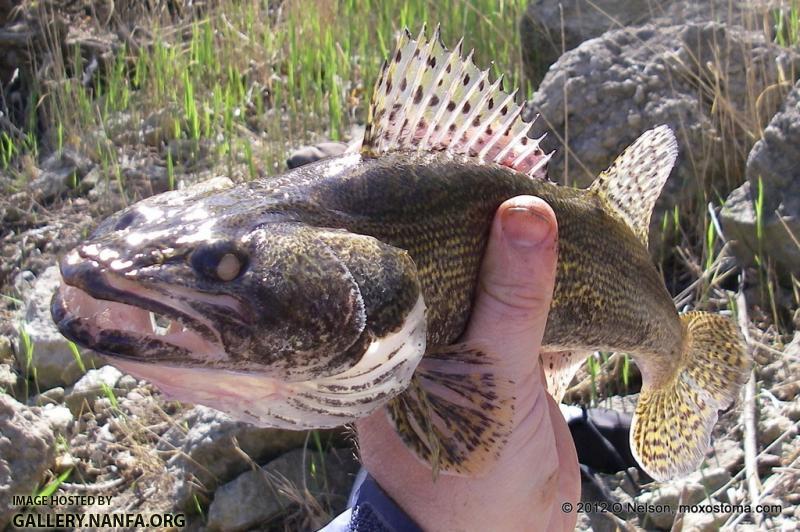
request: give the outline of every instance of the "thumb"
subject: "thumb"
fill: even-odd
[[[508,361],[534,361],[543,336],[554,287],[557,255],[557,221],[554,213],[548,204],[539,198],[531,196],[519,196],[502,203],[495,216],[481,269],[472,316],[465,335],[466,340],[482,340],[491,345]]]

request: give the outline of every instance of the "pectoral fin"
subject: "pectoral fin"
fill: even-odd
[[[478,476],[495,460],[506,442],[512,428],[514,403],[512,381],[493,375],[493,359],[482,346],[473,344],[460,344],[450,346],[438,347],[428,351],[419,366],[409,389],[389,404],[390,418],[404,442],[423,462],[431,466],[435,478],[439,472],[463,475]]]

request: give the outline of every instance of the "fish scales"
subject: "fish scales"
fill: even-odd
[[[552,208],[558,220],[559,244],[555,288],[540,354],[549,392],[559,401],[579,365],[596,350],[628,352],[642,371],[643,384],[631,431],[631,447],[638,462],[653,478],[667,478],[693,471],[703,458],[718,411],[731,405],[752,365],[736,327],[729,318],[702,312],[678,313],[648,252],[648,228],[653,207],[679,153],[673,133],[664,125],[646,132],[585,190],[557,186],[546,178],[548,161],[514,97],[463,56],[460,44],[450,52],[443,47],[437,31],[432,39],[402,34],[375,87],[361,149],[272,177],[237,185],[223,178],[146,199],[109,218],[82,244],[61,259],[63,283],[53,300],[52,315],[63,335],[107,355],[122,370],[149,380],[173,398],[213,406],[251,423],[294,429],[331,427],[359,419],[384,406],[402,441],[437,473],[479,475],[502,450],[513,424],[513,383],[493,372],[492,346],[459,342],[469,318],[494,212],[503,201],[522,194],[542,197]]]
[[[451,344],[463,333],[470,311],[481,259],[495,211],[504,200],[523,194],[540,196],[553,208],[559,223],[559,256],[554,296],[543,343],[552,350],[594,346],[599,350],[656,351],[667,357],[679,355],[681,328],[672,300],[648,253],[625,226],[605,211],[597,197],[584,191],[562,187],[547,181],[535,180],[501,166],[478,166],[441,154],[395,154],[377,159],[355,160],[353,165],[332,177],[315,180],[331,162],[325,161],[294,170],[303,186],[291,184],[295,179],[289,178],[288,191],[278,187],[273,193],[278,197],[289,192],[291,207],[305,201],[310,209],[297,212],[303,221],[320,226],[337,227],[376,238],[408,251],[416,264],[428,309],[428,342],[432,345]],[[610,236],[599,240],[598,234]]]

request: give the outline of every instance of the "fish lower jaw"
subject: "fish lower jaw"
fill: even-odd
[[[224,360],[229,358],[223,346],[216,341],[207,338],[175,318],[121,302],[96,299],[80,288],[62,284],[53,300],[53,310],[59,329],[65,336],[75,339],[93,349],[111,356],[124,356],[135,347],[137,357],[148,359],[147,345],[159,353],[152,355],[152,363],[174,351],[173,356],[185,356],[196,361],[207,363]]]
[[[149,381],[168,397],[184,402],[195,403],[217,409],[239,420],[262,426],[294,430],[330,428],[343,425],[368,415],[405,390],[409,385],[414,372],[425,352],[426,332],[425,305],[421,296],[398,330],[372,342],[356,365],[339,374],[293,382],[271,376],[259,370],[235,370],[216,367],[182,366],[134,361],[129,359],[114,359],[110,362],[124,372]]]

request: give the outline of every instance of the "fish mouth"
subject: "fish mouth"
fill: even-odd
[[[55,294],[51,304],[51,314],[60,332],[69,339],[105,355],[112,357],[152,363],[170,363],[182,366],[212,366],[229,360],[223,340],[210,320],[189,304],[189,298],[202,297],[204,306],[219,307],[230,315],[240,315],[240,304],[235,298],[223,295],[201,294],[181,287],[167,291],[144,285],[111,271],[96,261],[82,258],[76,250],[62,259],[60,266],[63,282]]]
[[[355,365],[333,376],[306,376],[293,380],[280,378],[263,365],[233,360],[212,323],[204,314],[211,304],[219,312],[226,311],[238,320],[248,312],[231,296],[200,293],[176,285],[163,290],[137,282],[73,251],[61,261],[62,284],[52,299],[51,312],[59,330],[66,337],[113,359],[112,364],[127,373],[150,381],[168,397],[219,409],[239,420],[264,426],[296,430],[339,426],[369,414],[406,388],[424,351],[426,336],[425,304],[421,296],[399,330],[371,340]],[[188,304],[202,297],[203,312]]]

